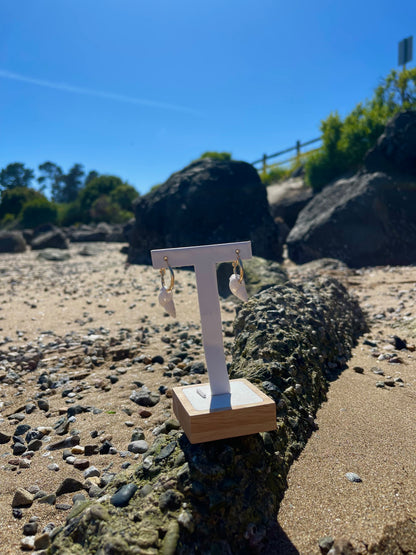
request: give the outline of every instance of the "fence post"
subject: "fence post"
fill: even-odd
[[[267,155],[265,154],[263,154],[262,161],[263,173],[266,173],[266,169],[267,165],[266,163],[267,159]]]

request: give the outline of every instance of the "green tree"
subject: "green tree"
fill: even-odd
[[[79,195],[79,200],[83,221],[88,221],[91,219],[98,221],[102,217],[104,221],[115,223],[120,220],[120,211],[128,212],[131,217],[132,206],[132,202],[138,195],[137,191],[130,185],[122,181],[119,177],[110,175],[100,175],[88,183],[81,191]]]
[[[64,185],[63,172],[61,167],[52,162],[48,161],[38,166],[39,171],[41,174],[37,179],[38,182],[42,187],[41,191],[44,192],[45,188],[50,190],[52,201],[59,201],[62,191]]]
[[[93,170],[91,170],[87,175],[84,182],[84,186],[88,185],[88,183],[100,175],[99,174],[97,171]]]
[[[34,177],[34,173],[32,169],[27,168],[21,163],[16,162],[10,164],[5,168],[0,171],[0,187],[4,189],[11,189],[19,187],[29,187],[31,182]]]
[[[59,202],[70,203],[76,200],[79,193],[81,189],[83,184],[83,179],[84,173],[83,165],[76,163],[72,167],[67,174],[63,176],[63,180],[64,184],[60,192],[59,198],[55,200]]]

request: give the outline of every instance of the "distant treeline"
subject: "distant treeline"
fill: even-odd
[[[82,165],[77,163],[66,173],[55,163],[48,161],[38,166],[39,175],[35,180],[34,171],[19,162],[11,163],[0,171],[1,198],[0,203],[0,228],[32,228],[46,222],[67,226],[74,224],[98,222],[119,223],[125,222],[133,216],[132,207],[133,200],[139,195],[135,188],[117,176],[101,175],[93,169],[86,174]],[[49,191],[50,200],[46,195],[45,191]],[[33,186],[34,180],[38,186]]]

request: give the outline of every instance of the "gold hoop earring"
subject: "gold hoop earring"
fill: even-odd
[[[166,289],[164,280],[166,271],[166,268],[160,268],[161,280],[161,287],[158,298],[159,303],[171,317],[176,317],[176,309],[174,304],[172,291],[173,291],[175,279],[173,270],[168,262],[168,257],[165,255],[164,260],[170,273],[170,286]]]
[[[230,277],[229,283],[229,287],[232,293],[238,298],[243,301],[247,301],[248,297],[244,281],[244,270],[242,262],[239,255],[240,253],[239,249],[236,249],[236,259],[232,262],[233,269],[233,273]]]

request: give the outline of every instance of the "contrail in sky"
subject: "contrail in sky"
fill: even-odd
[[[198,116],[201,116],[201,112],[182,106],[144,99],[117,94],[70,85],[63,83],[58,83],[25,76],[0,69],[0,78],[23,82],[34,85],[71,93],[97,97],[110,100],[155,108],[160,108],[168,110],[186,113]]]

